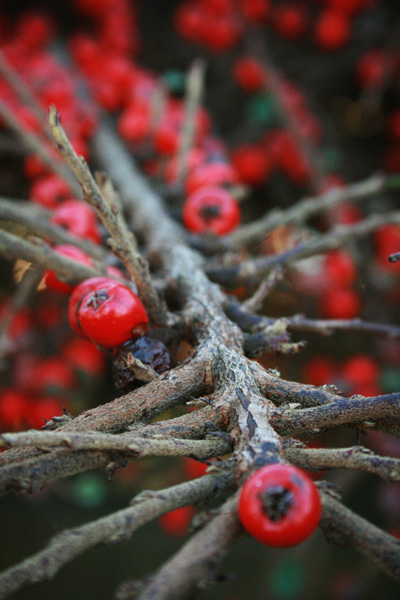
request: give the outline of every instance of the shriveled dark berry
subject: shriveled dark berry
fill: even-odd
[[[167,347],[161,342],[148,337],[143,336],[136,339],[129,340],[119,347],[114,355],[113,364],[113,377],[116,387],[124,391],[130,391],[149,381],[152,370],[159,374],[170,369],[173,365],[172,357]],[[149,366],[149,373],[139,372],[135,364],[135,358],[142,363]]]

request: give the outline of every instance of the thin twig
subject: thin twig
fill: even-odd
[[[177,554],[164,564],[162,568],[150,578],[149,584],[144,588],[136,600],[148,600],[156,598],[160,600],[177,600],[188,597],[188,594],[201,591],[214,583],[216,578],[219,564],[226,553],[242,531],[237,514],[237,496],[221,506],[216,517],[188,541]],[[129,600],[133,598],[128,586],[119,590],[116,597],[119,600]]]
[[[65,159],[77,178],[82,188],[85,200],[92,206],[103,223],[110,233],[111,237],[111,246],[113,250],[123,261],[136,284],[140,295],[151,318],[156,324],[165,325],[168,319],[165,305],[160,299],[151,281],[148,263],[137,251],[133,234],[129,230],[123,216],[121,208],[114,195],[113,202],[108,203],[98,184],[93,177],[85,160],[76,154],[62,126],[58,113],[54,105],[50,107],[49,120],[50,126],[57,148]]]
[[[75,180],[72,178],[70,173],[61,162],[57,161],[41,138],[32,132],[27,131],[19,122],[15,117],[13,113],[4,102],[0,101],[0,115],[7,124],[10,129],[19,137],[26,148],[31,152],[39,156],[40,158],[49,169],[63,179],[69,186],[74,195],[79,197],[80,193],[80,189]]]
[[[377,455],[367,448],[362,446],[355,446],[347,448],[308,448],[304,447],[299,443],[289,444],[286,450],[286,455],[291,462],[304,469],[315,471],[334,468],[342,468],[358,470],[378,475],[388,481],[400,481],[400,459],[382,456]]]
[[[217,266],[212,264],[207,268],[207,272],[211,279],[225,286],[234,287],[250,282],[257,282],[269,272],[279,266],[283,269],[291,267],[296,261],[342,247],[347,242],[368,235],[383,225],[400,223],[400,212],[388,212],[383,214],[372,215],[354,224],[345,226],[341,225],[335,227],[326,234],[313,237],[285,252],[270,256],[263,256],[248,260],[232,266]]]
[[[119,542],[129,538],[135,530],[171,510],[190,504],[196,504],[211,494],[221,492],[229,487],[231,483],[231,476],[227,474],[209,475],[156,492],[143,492],[131,507],[121,510],[94,521],[63,532],[53,537],[45,548],[17,565],[6,570],[0,577],[0,598],[5,598],[15,591],[49,580],[59,571],[61,567],[83,552],[100,544],[110,544]]]
[[[356,202],[365,200],[388,189],[399,189],[400,183],[398,175],[376,175],[363,181],[348,185],[343,188],[334,188],[312,198],[305,198],[286,210],[274,209],[258,220],[239,228],[226,239],[231,246],[254,244],[262,239],[267,233],[281,226],[294,225],[301,225],[308,220],[341,204],[348,201]]]
[[[396,581],[400,581],[400,544],[399,540],[378,528],[344,506],[329,494],[322,491],[323,513],[320,525],[329,540],[340,545],[350,545],[363,554]]]
[[[64,255],[59,254],[49,245],[36,238],[34,243],[28,240],[10,233],[4,230],[0,229],[0,254],[10,259],[22,259],[28,262],[31,262],[40,267],[54,271],[61,280],[73,284],[77,284],[85,279],[103,274],[103,271],[80,263]]]
[[[90,256],[97,260],[106,258],[106,251],[101,246],[94,244],[88,240],[77,237],[71,234],[64,228],[50,223],[49,220],[51,213],[40,207],[32,206],[32,204],[26,202],[17,204],[15,201],[0,197],[0,220],[15,222],[26,227],[34,233],[57,244],[67,244],[74,245],[80,248]]]
[[[0,48],[0,73],[14,91],[22,104],[30,109],[36,118],[38,124],[45,135],[50,141],[50,132],[48,128],[47,116],[36,95],[26,82],[20,77],[18,73],[5,57],[4,53]]]
[[[185,103],[185,112],[184,121],[182,126],[180,142],[177,157],[177,186],[179,190],[186,177],[188,155],[193,144],[194,137],[196,132],[196,121],[200,104],[201,104],[204,86],[205,64],[203,60],[197,59],[193,63],[187,76]]]
[[[13,447],[33,446],[41,449],[59,447],[67,447],[73,450],[95,450],[125,452],[139,457],[152,456],[179,456],[192,455],[204,458],[225,454],[231,451],[232,445],[225,439],[203,440],[186,440],[170,437],[163,438],[162,436],[147,438],[132,434],[121,434],[117,435],[94,432],[85,433],[56,431],[43,431],[31,430],[26,432],[0,434],[0,446]]]

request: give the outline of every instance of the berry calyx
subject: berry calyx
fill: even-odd
[[[194,233],[213,233],[217,235],[224,235],[229,233],[239,225],[240,221],[240,209],[238,204],[232,195],[222,188],[214,186],[210,186],[199,189],[189,196],[184,205],[183,210],[183,221],[187,229]]]
[[[273,464],[264,467],[255,472],[245,483],[242,489],[239,500],[239,517],[243,526],[248,533],[264,544],[275,547],[289,547],[299,544],[311,535],[319,523],[321,512],[321,501],[315,484],[303,471],[291,465]]]

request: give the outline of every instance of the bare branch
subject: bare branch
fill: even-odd
[[[215,495],[227,489],[231,484],[232,479],[228,473],[217,475],[206,475],[200,478],[156,492],[143,492],[132,506],[92,522],[65,531],[52,538],[46,547],[41,551],[17,565],[6,570],[0,577],[0,598],[5,598],[15,591],[49,580],[59,571],[62,566],[85,551],[98,545],[116,543],[127,539],[140,527],[169,511],[188,504],[196,504],[211,495]]]
[[[157,436],[143,438],[134,434],[107,434],[91,432],[86,433],[55,431],[43,431],[31,430],[25,432],[0,434],[0,446],[13,447],[33,446],[42,449],[47,448],[66,447],[72,450],[89,450],[121,452],[134,455],[137,459],[147,456],[178,456],[193,455],[204,459],[213,456],[230,453],[232,445],[225,439],[203,440],[183,440],[178,438]]]
[[[31,152],[39,156],[46,166],[53,172],[62,178],[70,187],[74,195],[80,196],[80,188],[62,163],[57,161],[40,137],[32,132],[28,132],[19,122],[15,117],[13,113],[4,102],[0,102],[0,115],[4,120],[12,131],[19,137],[26,148]]]
[[[217,569],[221,560],[242,531],[237,515],[237,496],[227,502],[220,508],[216,517],[207,525],[190,539],[176,555],[170,560],[154,575],[150,579],[149,583],[138,596],[138,600],[149,600],[153,598],[160,600],[178,600],[185,597],[189,594],[206,588],[215,581]],[[134,597],[130,592],[129,585],[120,589],[116,596],[118,600],[128,600]]]
[[[400,223],[400,212],[388,212],[381,214],[376,214],[354,224],[346,226],[341,225],[334,228],[328,233],[313,237],[306,241],[283,253],[270,256],[263,256],[248,260],[232,266],[215,266],[211,265],[207,268],[207,272],[211,279],[218,282],[222,285],[232,288],[249,282],[253,283],[258,281],[269,272],[279,266],[284,269],[291,267],[296,261],[339,248],[349,241],[368,235],[383,225]]]
[[[354,396],[350,398],[340,398],[323,406],[303,409],[299,410],[293,409],[277,411],[272,415],[272,424],[281,435],[290,435],[302,433],[315,433],[342,425],[355,425],[366,429],[374,425],[374,421],[387,417],[399,419],[400,413],[400,393],[396,393],[368,398],[361,396]]]
[[[313,470],[321,470],[335,468],[345,468],[358,470],[378,475],[388,481],[400,481],[400,459],[381,456],[377,455],[367,448],[360,446],[355,446],[347,448],[331,448],[327,449],[323,448],[308,448],[304,447],[299,443],[289,443],[286,449],[286,455],[291,462],[304,469]]]
[[[147,261],[137,252],[136,245],[133,235],[128,228],[119,205],[115,196],[112,202],[107,202],[99,186],[94,179],[85,160],[76,154],[63,128],[55,106],[50,106],[49,122],[56,146],[76,176],[82,188],[85,200],[92,206],[103,223],[110,233],[112,239],[111,244],[112,249],[123,261],[136,284],[140,295],[153,321],[160,325],[165,325],[167,321],[166,307],[160,300],[151,280]]]
[[[323,513],[320,525],[328,539],[341,545],[349,545],[366,556],[381,569],[396,581],[400,581],[400,541],[378,528],[344,506],[337,500],[327,493],[322,493]]]

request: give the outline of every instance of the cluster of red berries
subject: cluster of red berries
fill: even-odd
[[[352,22],[360,13],[373,5],[372,0],[330,0],[314,2],[314,7],[311,2],[287,0],[281,3],[269,0],[245,0],[239,4],[231,0],[187,0],[178,6],[175,16],[175,29],[182,38],[202,45],[213,52],[225,52],[236,46],[242,38],[246,24],[268,26],[280,37],[290,40],[297,40],[308,37],[319,49],[326,51],[336,50],[343,47],[350,41],[352,30]]]

